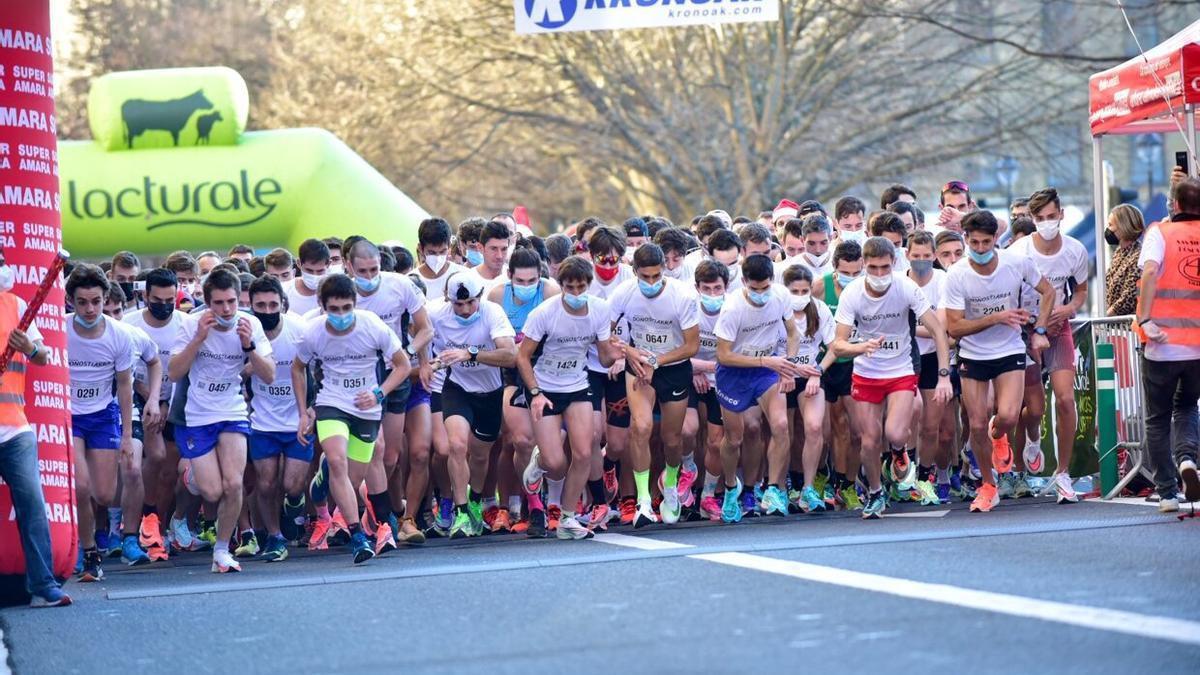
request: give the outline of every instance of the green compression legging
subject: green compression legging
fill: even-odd
[[[349,460],[368,465],[372,459],[375,442],[369,442],[363,441],[351,435],[348,424],[342,420],[330,419],[328,420],[317,420],[316,425],[318,439],[323,443],[329,438],[341,437],[346,439],[346,455]]]

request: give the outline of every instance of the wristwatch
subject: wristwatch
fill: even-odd
[[[247,353],[252,352],[256,350],[256,346],[254,342],[253,341],[249,347],[242,346],[243,353]]]
[[[531,399],[541,394],[542,393],[541,389],[537,387],[534,387],[528,390],[528,397]]]
[[[656,355],[651,354],[646,357],[646,361],[649,366],[653,369],[657,369],[658,365],[658,360]]]
[[[940,368],[938,371],[938,377],[950,377],[950,370],[947,368]]]
[[[1037,335],[1047,336],[1047,329],[1043,326],[1035,327],[1034,331]]]
[[[814,365],[814,367],[819,375],[823,375],[824,371],[825,373],[825,368],[819,363],[818,363]]]
[[[479,354],[479,350],[476,346],[471,346],[467,348],[467,350],[470,356],[470,361],[473,363],[477,362],[477,359]]]
[[[380,388],[378,387],[373,389],[373,393],[377,403],[382,404],[386,397]]]
[[[410,357],[415,358],[417,355],[416,351],[414,347],[410,344],[405,347],[406,352]]]

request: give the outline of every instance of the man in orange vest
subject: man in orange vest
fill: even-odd
[[[19,321],[25,310],[26,303],[10,291],[13,285],[13,270],[6,265],[4,254],[0,249],[0,342],[14,349],[14,353],[6,371],[0,379],[0,478],[9,486],[26,563],[26,590],[32,595],[32,607],[68,606],[72,601],[53,576],[51,540],[39,470],[36,438],[25,416],[24,409],[25,377],[28,364],[45,365],[48,359],[36,324],[31,324],[27,332],[18,329]]]
[[[1197,403],[1200,398],[1200,180],[1189,178],[1174,185],[1172,192],[1172,217],[1147,230],[1138,263],[1143,269],[1136,319],[1145,346],[1142,362],[1142,375],[1146,401],[1146,441],[1154,471],[1161,512],[1178,511],[1178,480],[1183,480],[1185,500],[1192,502],[1200,500],[1200,483],[1196,462],[1199,435]]]

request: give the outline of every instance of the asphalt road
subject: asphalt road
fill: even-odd
[[[108,569],[102,584],[68,584],[77,605],[57,610],[6,609],[0,615],[11,668],[21,674],[181,672],[402,673],[648,673],[752,671],[795,673],[810,671],[900,672],[1200,673],[1200,586],[1197,582],[1200,519],[1181,522],[1142,504],[1085,503],[1061,507],[1043,500],[1021,500],[983,516],[966,513],[965,504],[937,508],[906,506],[888,511],[896,517],[868,523],[846,514],[749,520],[735,527],[701,523],[632,531],[621,527],[591,542],[532,541],[508,535],[456,542],[439,540],[353,567],[344,552],[300,553],[278,565],[247,561],[242,575],[211,575],[206,554],[183,556],[150,568]]]

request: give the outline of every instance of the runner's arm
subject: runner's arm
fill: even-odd
[[[658,359],[660,365],[667,365],[687,360],[696,355],[699,349],[699,326],[697,325],[683,330],[683,344],[676,348],[661,355]]]
[[[117,395],[121,419],[121,431],[123,440],[132,439],[133,382],[132,369],[127,369],[116,372]]]
[[[291,372],[292,388],[298,411],[306,411],[308,407],[307,395],[308,397],[307,379],[308,373],[307,368],[307,364],[298,357],[292,361]]]
[[[516,366],[523,382],[527,389],[539,388],[533,368],[532,357],[540,342],[531,338],[527,334],[517,349]]]
[[[516,347],[513,337],[498,337],[494,339],[495,349],[486,351],[480,351],[476,358],[477,362],[487,365],[503,368],[513,368],[516,364]]]
[[[944,369],[949,369],[949,347],[947,334],[937,316],[933,310],[928,310],[920,318],[921,324],[930,334],[935,343],[939,370]]]

